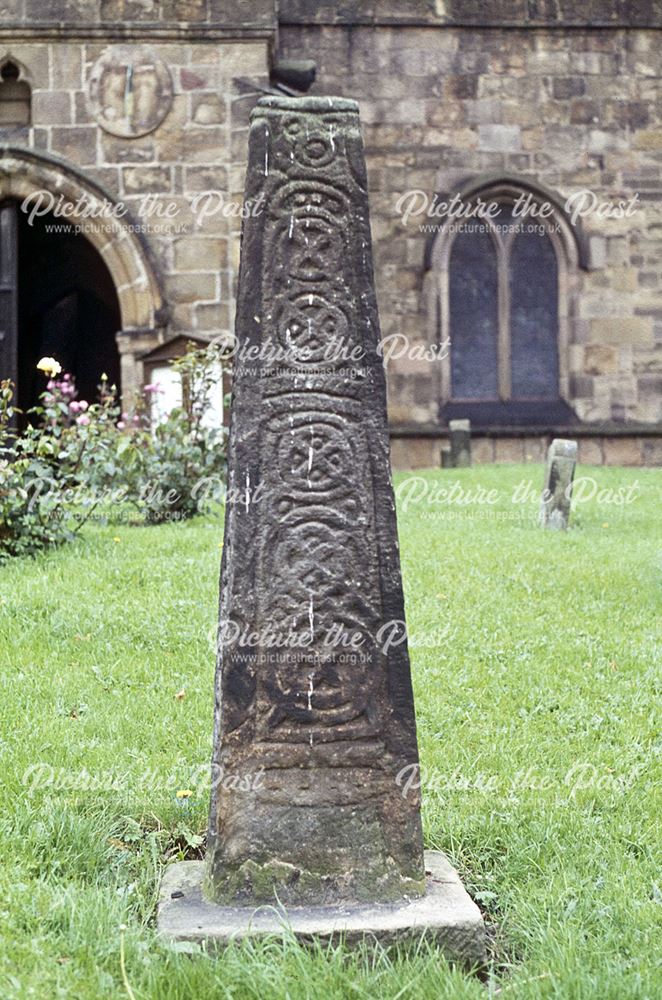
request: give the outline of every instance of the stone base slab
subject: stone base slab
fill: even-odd
[[[195,861],[174,863],[166,869],[161,886],[157,920],[159,934],[169,942],[190,942],[213,947],[251,936],[277,935],[290,932],[304,942],[314,939],[341,939],[349,945],[372,939],[386,945],[415,940],[423,936],[434,941],[448,959],[472,966],[483,965],[486,959],[485,929],[481,913],[464,888],[457,873],[442,852],[425,851],[427,892],[424,897],[396,904],[365,904],[287,908],[262,905],[257,908],[224,906],[205,901],[201,888],[205,862]]]

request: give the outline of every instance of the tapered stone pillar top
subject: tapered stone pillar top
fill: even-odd
[[[418,761],[387,433],[385,387],[373,277],[365,170],[356,103],[342,99],[268,97],[259,101],[251,120],[246,202],[258,207],[244,220],[236,322],[237,348],[228,462],[229,493],[242,499],[228,505],[222,570],[214,761],[219,779],[212,793],[206,884],[207,897],[219,903],[247,905],[278,900],[287,905],[391,901],[421,895],[425,886],[418,792],[404,793],[400,772]]]

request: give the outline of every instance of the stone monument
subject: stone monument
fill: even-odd
[[[449,421],[449,447],[442,450],[442,468],[462,468],[471,466],[471,424],[469,419],[456,419]]]
[[[351,940],[371,936],[397,939],[429,929],[450,955],[476,964],[484,958],[483,920],[443,855],[423,851],[418,790],[405,793],[400,775],[418,760],[386,419],[385,375],[377,347],[380,337],[373,278],[366,177],[356,102],[342,99],[265,97],[257,103],[251,121],[245,201],[263,207],[244,221],[236,325],[237,338],[228,464],[228,495],[222,568],[214,741],[214,773],[224,778],[213,784],[206,862],[171,865],[164,880],[158,925],[166,937],[223,942],[234,936],[277,930],[284,922],[303,937],[340,934]]]
[[[577,457],[577,442],[565,439],[554,439],[548,450],[544,486],[542,494],[539,520],[543,527],[560,530],[567,530],[571,508],[572,489]]]

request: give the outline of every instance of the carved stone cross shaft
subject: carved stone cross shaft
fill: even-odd
[[[402,768],[418,761],[392,487],[390,481],[384,370],[378,350],[379,326],[374,290],[365,170],[356,104],[346,100],[265,98],[253,112],[245,200],[264,208],[244,221],[236,333],[238,338],[229,451],[229,493],[242,499],[228,507],[222,572],[215,744],[216,775],[260,776],[247,793],[220,779],[213,792],[208,853],[207,893],[218,902],[280,902],[384,901],[422,894],[424,871],[418,795],[405,797],[395,779]]]

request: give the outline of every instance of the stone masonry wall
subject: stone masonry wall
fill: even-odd
[[[404,226],[395,207],[405,191],[450,192],[484,175],[516,175],[541,184],[564,198],[586,187],[611,204],[639,197],[634,216],[619,220],[591,216],[582,222],[589,252],[587,269],[577,269],[565,362],[571,404],[582,421],[596,425],[659,424],[662,413],[662,33],[649,26],[661,21],[656,8],[632,3],[626,10],[601,3],[601,22],[647,26],[586,28],[584,14],[571,3],[526,5],[526,17],[513,14],[516,5],[496,4],[491,21],[527,27],[486,27],[484,5],[463,0],[379,5],[285,0],[280,6],[279,55],[314,59],[319,72],[312,93],[349,95],[360,102],[369,176],[377,288],[384,336],[401,333],[424,348],[436,337],[432,272],[425,273],[430,237],[415,218]],[[194,0],[183,5],[176,0],[53,0],[9,0],[0,17],[0,60],[15,59],[32,88],[32,126],[28,129],[0,129],[0,143],[24,146],[72,165],[130,208],[136,222],[146,224],[145,238],[161,284],[167,313],[157,330],[139,332],[122,346],[124,389],[132,389],[142,377],[138,354],[168,334],[188,331],[210,336],[232,330],[241,220],[218,215],[198,225],[190,212],[191,199],[203,190],[221,190],[229,201],[241,201],[249,114],[256,97],[240,80],[266,85],[277,10],[271,0]],[[173,104],[163,122],[147,135],[126,140],[106,133],[94,120],[87,95],[91,69],[108,44],[148,45],[168,66],[173,84]],[[389,414],[395,430],[426,429],[419,442],[398,446],[403,454],[438,455],[440,394],[437,362],[402,358],[389,364]],[[662,439],[622,438],[617,445],[596,442],[592,454],[606,461],[633,445],[642,461],[662,462]],[[156,210],[175,201],[178,215],[171,221],[141,217],[144,195],[154,193]],[[500,443],[499,455],[527,452],[527,444]]]
[[[62,159],[100,185],[111,200],[118,200],[128,207],[132,217],[126,220],[145,228],[143,236],[154,259],[167,307],[167,322],[159,331],[137,333],[134,342],[123,346],[123,388],[125,393],[140,383],[143,374],[136,356],[169,334],[191,332],[209,337],[232,330],[234,315],[234,279],[238,266],[241,219],[219,213],[199,224],[191,211],[192,200],[201,191],[220,190],[227,201],[241,203],[246,159],[248,115],[256,97],[241,95],[235,84],[236,77],[262,83],[268,79],[268,40],[150,41],[146,44],[167,64],[173,83],[173,103],[163,122],[151,133],[135,138],[120,138],[103,130],[93,118],[88,98],[88,82],[91,68],[107,47],[105,42],[66,38],[47,41],[21,41],[0,39],[0,62],[9,57],[20,65],[32,87],[32,126],[28,129],[0,129],[0,141]],[[176,205],[176,213],[170,220],[160,215],[167,205]],[[154,195],[153,208],[146,210],[145,195]]]
[[[152,35],[156,32],[167,33],[176,25],[185,25],[219,27],[226,31],[237,27],[244,33],[249,30],[259,33],[260,29],[271,29],[275,23],[275,6],[273,0],[2,0],[2,21],[12,25],[21,25],[29,30],[44,25],[59,25],[67,32],[71,27],[93,32],[96,28],[101,33],[112,31],[116,36],[123,33],[134,38],[142,27]]]
[[[461,183],[485,174],[518,174],[540,183],[565,197],[588,187],[601,199],[617,202],[639,194],[638,208],[632,218],[603,220],[594,215],[583,220],[584,230],[591,247],[590,269],[578,271],[578,313],[572,317],[568,358],[570,400],[581,420],[656,422],[662,417],[662,35],[654,30],[572,30],[386,26],[308,25],[290,23],[280,29],[280,51],[288,56],[314,58],[319,70],[313,92],[353,96],[360,103],[369,177],[377,286],[383,334],[401,333],[426,343],[431,336],[424,264],[427,235],[419,231],[417,218],[404,227],[394,208],[400,194],[411,189],[453,192]],[[390,418],[397,424],[435,424],[438,418],[438,384],[429,362],[411,361],[390,364]]]

